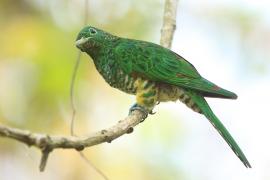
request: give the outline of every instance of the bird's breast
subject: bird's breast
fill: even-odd
[[[120,90],[129,94],[135,94],[137,89],[135,85],[136,80],[137,79],[132,77],[132,76],[125,73],[120,69],[118,69],[113,77],[113,79],[108,81],[108,82],[111,86],[116,88]]]
[[[134,94],[136,93],[136,89],[135,84],[136,78],[135,78],[130,75],[125,73],[118,65],[115,61],[108,59],[104,60],[99,62],[101,63],[95,63],[97,69],[104,79],[110,86],[118,89],[125,92],[130,94]]]

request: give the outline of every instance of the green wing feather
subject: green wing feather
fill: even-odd
[[[182,87],[187,88],[193,89],[201,92],[204,96],[213,97],[220,97],[225,98],[236,99],[237,95],[231,92],[226,90],[219,87],[213,83],[203,78],[198,72],[193,65],[177,54],[170,50],[156,44],[151,43],[142,41],[126,39],[121,39],[117,46],[115,47],[114,52],[116,56],[116,60],[120,66],[126,73],[130,74],[135,73],[152,80],[166,83]]]
[[[187,93],[201,110],[202,112],[207,118],[210,122],[216,129],[219,133],[224,139],[228,144],[234,152],[247,168],[251,168],[251,166],[244,154],[233,138],[228,131],[215,115],[212,111],[205,99],[200,95],[196,93],[189,91]]]

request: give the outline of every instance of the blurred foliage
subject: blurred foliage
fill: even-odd
[[[265,23],[265,20],[262,12],[254,8],[250,8],[238,6],[234,7],[230,6],[223,6],[221,7],[212,7],[207,10],[202,11],[198,10],[200,15],[205,18],[215,23],[211,24],[212,28],[218,29],[219,36],[222,40],[223,46],[226,45],[228,49],[232,46],[239,52],[240,51],[241,56],[237,58],[241,61],[242,60],[241,66],[245,69],[249,71],[254,72],[261,75],[265,75],[269,71],[268,65],[270,61],[270,53],[268,49],[270,45],[270,33],[269,35],[270,28],[269,24]],[[212,27],[215,25],[217,27]],[[235,38],[230,38],[233,36]],[[233,45],[237,44],[237,46]],[[218,38],[215,39],[219,40]]]
[[[23,103],[25,107],[23,112],[16,116],[14,112],[6,113],[6,119],[24,121],[21,125],[27,127],[34,126],[30,128],[49,126],[52,124],[57,129],[56,123],[62,118],[59,112],[59,101],[63,104],[68,104],[69,96],[69,85],[72,70],[77,51],[74,45],[74,40],[78,31],[81,27],[64,28],[54,21],[54,13],[49,16],[51,9],[51,4],[63,7],[67,7],[68,0],[56,3],[52,1],[45,2],[40,8],[32,1],[24,1],[20,0],[13,4],[12,1],[1,1],[1,17],[7,17],[7,19],[2,19],[1,24],[2,35],[0,37],[0,56],[3,69],[8,67],[18,69],[24,74],[13,75],[22,78],[28,72],[28,79],[21,79],[28,85],[22,89],[24,98],[25,94],[29,94]],[[154,21],[146,18],[142,18],[143,14],[140,14],[138,8],[128,8],[122,17],[114,18],[111,16],[107,17],[113,22],[101,24],[100,27],[127,36],[142,37],[146,35]],[[82,66],[80,70],[80,75],[86,78],[98,76],[93,67],[88,65]],[[90,5],[89,14],[91,24],[98,24],[99,17],[91,15],[92,10]],[[110,7],[106,9],[106,12],[114,12],[117,10]],[[100,8],[105,7],[105,0]],[[14,109],[12,106],[5,109]],[[78,12],[82,9],[74,9]],[[16,104],[14,101],[10,106]],[[13,83],[17,83],[15,78]],[[35,117],[39,117],[38,122]],[[21,100],[16,98],[15,101]],[[133,22],[129,22],[131,18]],[[1,105],[6,107],[6,104]]]
[[[83,1],[37,1],[19,0],[13,1],[5,0],[0,2],[0,24],[1,28],[0,41],[0,122],[6,124],[38,132],[57,134],[68,134],[70,117],[69,90],[71,76],[78,50],[74,47],[74,42],[77,32],[82,28],[83,18]],[[88,131],[106,127],[110,124],[114,124],[117,119],[127,113],[131,101],[127,101],[127,96],[109,87],[98,74],[87,56],[83,55],[76,84],[76,103],[78,110],[76,130],[79,134],[84,134]],[[128,1],[124,4],[105,1],[90,2],[89,11],[89,23],[122,36],[141,39],[159,39],[159,30],[154,28],[161,23],[162,4],[153,0],[149,0],[144,3],[152,7],[151,11],[140,5],[138,1]],[[57,156],[51,155],[45,175],[36,174],[28,175],[26,174],[37,171],[37,164],[39,157],[38,152],[26,149],[21,144],[5,139],[0,139],[1,165],[6,166],[13,161],[15,169],[20,169],[22,162],[26,161],[27,170],[24,168],[23,172],[12,175],[7,173],[8,169],[1,169],[4,179],[12,178],[17,179],[21,176],[25,176],[31,179],[53,177],[53,179],[100,179],[100,176],[91,169],[91,175],[86,172],[90,170],[78,156],[69,151],[60,154],[56,151]],[[140,154],[135,155],[123,149],[116,144],[114,150],[109,154],[121,153],[130,158],[116,158],[108,157],[112,163],[103,158],[104,154],[101,147],[90,151],[90,159],[109,175],[118,179],[140,179],[144,178],[155,179],[165,179],[171,172],[156,164],[144,162]],[[97,123],[96,120],[108,117],[112,117],[107,121]],[[153,168],[162,169],[159,174],[154,174]],[[99,118],[99,114],[103,111],[107,111],[104,117]],[[16,154],[16,160],[11,159],[11,154]],[[105,109],[119,106],[109,111]],[[68,165],[72,164],[79,164],[75,167]],[[54,176],[49,175],[56,170]],[[34,158],[34,163],[28,160]],[[114,104],[115,98],[119,100]],[[175,177],[180,175],[175,172]],[[114,116],[108,116],[111,112]],[[147,15],[152,12],[152,16]]]
[[[0,0],[0,123],[9,125],[37,132],[52,134],[69,134],[69,123],[71,116],[69,97],[69,89],[71,77],[78,51],[74,44],[77,33],[83,27],[84,13],[84,0]],[[185,136],[187,126],[182,123],[179,111],[169,109],[150,117],[131,134],[120,138],[111,143],[90,148],[85,151],[93,163],[112,179],[151,179],[156,180],[173,179],[190,179],[193,166],[189,158],[182,154],[183,150],[182,143],[186,143]],[[207,6],[207,2],[197,8],[187,8],[188,1],[180,1],[182,8],[189,11],[186,16],[188,20],[182,18],[182,10],[179,14],[181,23],[191,21],[192,32],[199,30],[195,23],[208,22],[207,27],[215,30],[208,32],[208,37],[219,42],[221,50],[226,52],[236,48],[237,71],[243,71],[247,70],[261,74],[265,73],[269,68],[269,26],[262,22],[261,15],[248,9],[222,6],[216,7]],[[77,108],[77,115],[75,129],[77,135],[83,135],[113,125],[118,119],[126,116],[130,105],[133,104],[134,98],[109,87],[97,72],[89,56],[83,55],[75,87],[75,101]],[[89,0],[88,20],[91,25],[99,27],[118,35],[131,38],[141,39],[158,43],[159,39],[163,13],[163,0],[127,0],[123,1],[109,0]],[[0,179],[63,179],[67,180],[80,179],[101,179],[101,177],[84,163],[74,151],[57,151],[52,153],[45,173],[38,173],[39,152],[34,149],[29,149],[23,145],[9,140],[0,138]],[[191,169],[183,168],[180,163],[186,163],[185,166]],[[244,72],[242,77],[246,77],[248,73]],[[179,25],[181,34],[183,25]],[[178,39],[174,42],[179,42],[183,39]],[[197,149],[191,152],[201,152]],[[191,49],[193,55],[195,50]],[[187,111],[185,106],[183,111]]]

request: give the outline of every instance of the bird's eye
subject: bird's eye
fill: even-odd
[[[95,29],[91,28],[89,30],[90,34],[96,34],[97,32]]]

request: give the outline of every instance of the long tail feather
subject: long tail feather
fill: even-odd
[[[195,92],[187,92],[191,98],[197,105],[201,111],[207,118],[210,122],[224,139],[226,141],[233,151],[243,163],[247,168],[251,168],[251,166],[244,154],[233,138],[228,131],[221,122],[215,115],[212,111],[205,99],[200,95]]]

